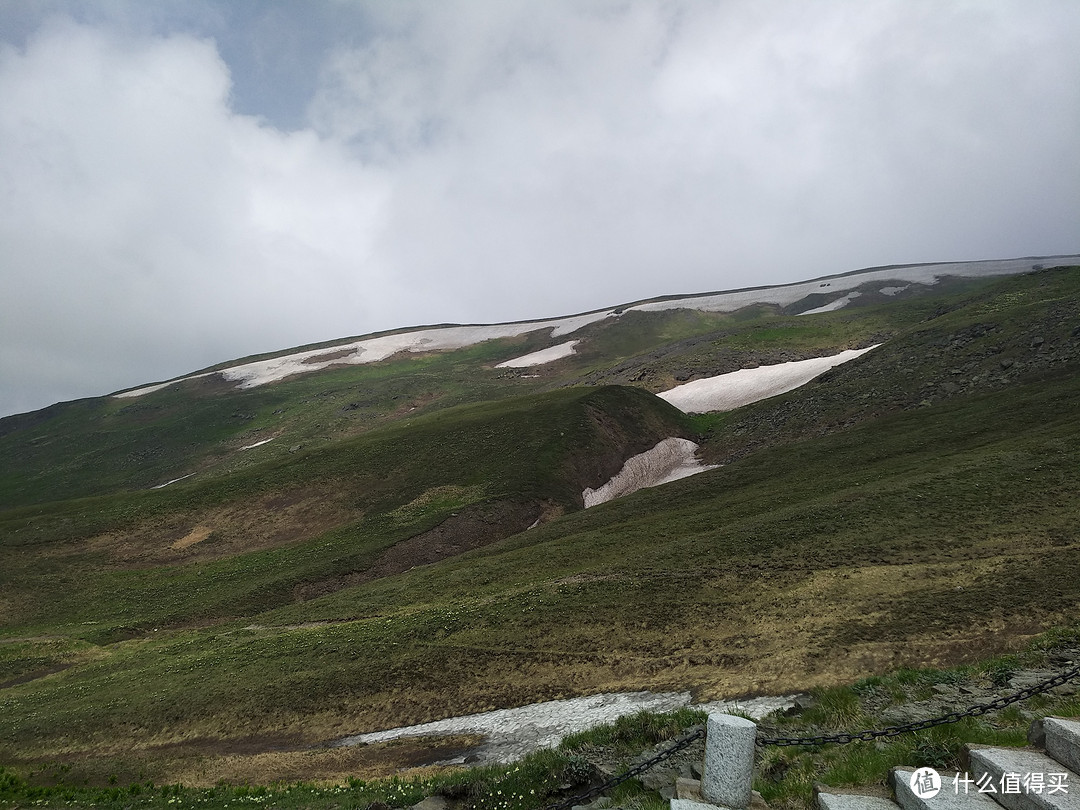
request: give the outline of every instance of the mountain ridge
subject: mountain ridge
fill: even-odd
[[[941,274],[965,277],[1026,272],[1045,262],[1080,262],[1080,254],[1050,256],[1037,256],[987,260],[901,264],[875,266],[789,283],[738,288],[709,292],[663,295],[569,315],[493,323],[448,323],[402,327],[363,335],[334,339],[227,361],[159,383],[130,387],[114,392],[109,396],[133,395],[197,376],[219,372],[256,362],[277,359],[287,355],[334,348],[350,343],[422,332],[461,328],[476,328],[530,326],[542,329],[550,325],[557,328],[559,323],[603,313],[617,313],[650,305],[662,305],[741,295],[747,293],[761,293],[764,297],[749,298],[745,304],[769,302],[768,294],[839,279],[845,280],[888,272],[950,268],[954,272]],[[936,283],[937,273],[922,275],[931,279],[930,284]],[[908,280],[897,276],[898,281]]]

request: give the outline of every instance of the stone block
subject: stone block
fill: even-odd
[[[756,726],[752,721],[733,715],[714,713],[708,716],[706,739],[705,770],[702,782],[702,794],[706,801],[735,810],[743,810],[750,805],[753,776],[753,768],[756,734]]]
[[[671,810],[717,810],[717,806],[704,802],[685,799],[672,799],[670,803]]]

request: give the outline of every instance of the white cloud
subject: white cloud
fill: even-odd
[[[1069,223],[1080,207],[1078,162],[1069,144],[1080,122],[1077,93],[1059,74],[1080,68],[1064,33],[1080,21],[1076,13],[1059,4],[1018,23],[1017,7],[904,3],[830,4],[689,3],[672,4],[499,4],[497,13],[449,3],[398,23],[391,34],[360,48],[342,49],[328,62],[324,93],[313,101],[312,116],[326,134],[351,142],[363,156],[394,165],[395,183],[379,258],[395,274],[438,286],[446,302],[503,298],[509,318],[564,311],[570,289],[584,307],[659,293],[785,280],[878,262],[984,257],[1073,248]]]
[[[0,238],[9,285],[0,305],[7,380],[31,374],[90,393],[219,361],[233,351],[242,354],[309,339],[320,318],[339,323],[369,319],[372,305],[364,291],[382,282],[367,261],[386,181],[308,131],[286,134],[229,111],[229,76],[212,43],[181,36],[133,39],[59,22],[31,40],[24,53],[7,48],[0,61],[0,126],[2,186],[0,193]],[[74,369],[55,360],[79,357]]]
[[[1,379],[0,413],[150,381],[249,353],[383,328],[446,321],[494,321],[563,315],[647,296],[796,280],[873,264],[1074,252],[1080,214],[1078,7],[1070,2],[939,3],[884,0],[865,2],[507,2],[362,5],[363,30],[297,37],[293,49],[309,41],[338,43],[307,55],[322,64],[320,84],[308,107],[310,128],[288,132],[234,111],[230,70],[216,44],[130,8],[138,23],[52,21],[0,59],[0,258],[7,294],[0,298]],[[205,1],[206,31],[244,23],[234,8]],[[231,54],[245,38],[230,30]]]

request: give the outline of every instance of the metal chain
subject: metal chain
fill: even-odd
[[[1080,667],[1075,667],[1049,679],[1005,697],[983,704],[973,705],[963,711],[949,713],[940,717],[888,727],[878,730],[866,730],[857,732],[796,738],[759,738],[756,744],[764,746],[822,745],[828,743],[846,744],[855,741],[870,741],[957,722],[968,717],[975,717],[1004,708],[1009,705],[1047,691],[1077,677],[1080,673]]]
[[[705,728],[699,728],[681,739],[671,746],[645,761],[610,779],[606,782],[585,792],[546,806],[543,810],[564,810],[609,790],[628,780],[638,776],[678,752],[688,747],[695,741],[705,736]]]
[[[960,712],[952,712],[936,718],[887,727],[883,729],[795,738],[758,738],[756,744],[763,746],[823,745],[829,743],[845,744],[857,741],[870,741],[957,722],[968,717],[977,717],[1003,708],[1061,685],[1080,676],[1080,667],[1076,667],[1046,680],[1008,696],[983,704],[976,704]],[[564,810],[609,790],[630,779],[636,777],[705,736],[705,728],[699,728],[651,758],[585,792],[546,806],[542,810]]]

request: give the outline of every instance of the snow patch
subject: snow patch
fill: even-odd
[[[730,410],[798,388],[833,367],[853,359],[880,345],[876,344],[863,349],[847,350],[831,356],[745,369],[687,383],[657,395],[686,413],[701,413]]]
[[[888,286],[880,288],[879,292],[887,296],[894,296],[908,289],[912,285],[908,284],[909,285],[898,286]]]
[[[151,393],[162,389],[171,384],[171,382],[165,382],[115,394],[115,398],[127,398],[136,397]]]
[[[825,305],[809,310],[798,313],[798,315],[807,315],[823,313],[837,310],[847,305],[848,303],[861,295],[859,291],[850,291],[847,295],[837,299]]]
[[[433,722],[346,737],[335,743],[336,747],[375,743],[408,737],[482,734],[488,739],[474,754],[480,764],[512,762],[542,748],[555,747],[565,736],[613,722],[623,716],[635,714],[640,711],[669,712],[692,704],[690,692],[651,693],[644,692],[612,693],[538,703],[525,706],[445,719]],[[740,701],[700,704],[707,711],[742,711],[757,719],[779,708],[788,708],[794,705],[794,696],[756,698]]]
[[[275,436],[270,438],[255,442],[255,443],[241,447],[240,450],[248,450],[268,443],[274,440]]]
[[[657,486],[715,468],[718,465],[705,465],[695,456],[699,446],[690,440],[678,438],[667,438],[646,452],[633,456],[626,461],[619,473],[598,489],[586,488],[582,493],[585,509],[629,494],[643,488]]]
[[[172,484],[193,476],[196,473],[191,473],[171,480],[161,484],[153,486],[152,489],[159,489],[164,488]]]
[[[581,341],[573,340],[510,360],[499,363],[495,368],[525,368],[552,362],[574,354],[576,345]]]

